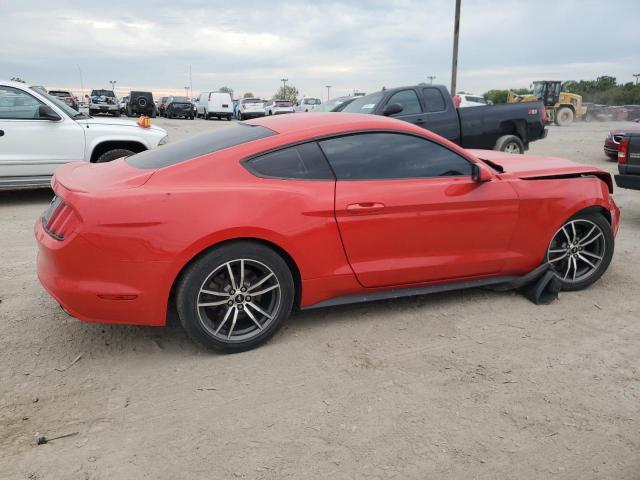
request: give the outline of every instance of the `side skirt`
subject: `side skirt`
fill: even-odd
[[[488,278],[466,281],[418,287],[398,288],[386,290],[335,297],[303,308],[300,310],[306,310],[327,307],[399,298],[473,288],[490,287],[495,290],[502,291],[517,289],[522,288],[535,282],[541,278],[549,268],[548,264],[544,263],[524,276],[508,276]]]

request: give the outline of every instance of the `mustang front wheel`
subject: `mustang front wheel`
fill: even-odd
[[[191,265],[184,274],[179,285],[176,299],[179,317],[184,328],[191,337],[207,347],[229,352],[243,351],[252,348],[265,341],[274,334],[291,312],[294,296],[294,287],[291,273],[285,261],[273,250],[260,244],[249,242],[236,242],[210,251]]]
[[[609,223],[602,215],[593,213],[586,213],[576,215],[567,221],[555,234],[547,250],[546,260],[560,281],[562,290],[580,290],[590,285],[600,278],[610,264],[614,248],[614,238]]]

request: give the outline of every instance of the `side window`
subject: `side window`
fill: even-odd
[[[41,104],[37,99],[21,90],[14,88],[0,85],[0,119],[38,119],[38,109]]]
[[[445,100],[440,91],[436,88],[426,87],[428,88],[423,88],[423,94],[425,102],[425,111],[428,113],[446,111],[446,105]]]
[[[387,105],[395,103],[402,104],[403,110],[397,114],[392,116],[399,116],[413,114],[418,114],[422,112],[419,100],[414,90],[404,90],[396,93],[388,100]]]
[[[416,136],[392,133],[368,133],[350,135],[321,141],[320,145],[338,179],[343,180],[423,178],[451,176],[470,176],[472,172],[471,163],[462,157],[437,143]]]
[[[328,180],[336,180],[323,154],[316,142],[311,142],[282,149],[256,157],[244,162],[247,169],[258,176],[274,178],[289,179]]]

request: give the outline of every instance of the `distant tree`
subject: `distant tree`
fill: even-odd
[[[484,98],[488,100],[491,100],[494,104],[505,103],[507,102],[507,99],[509,90],[505,90],[493,89],[483,94]],[[530,90],[525,88],[517,88],[510,90],[519,95],[522,95],[530,92]]]
[[[219,91],[222,92],[229,93],[232,98],[233,98],[233,94],[234,92],[232,88],[225,86],[223,86],[219,88]]]
[[[245,94],[244,92],[243,98],[254,98],[254,96],[252,92],[246,92]]]
[[[285,87],[280,87],[273,97],[275,99],[281,99],[290,101],[294,103],[297,103],[299,92],[297,88],[293,86],[287,85],[285,90]]]
[[[22,83],[27,83],[27,82],[19,77],[13,77],[9,80]]]

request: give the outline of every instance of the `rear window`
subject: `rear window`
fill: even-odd
[[[193,137],[136,154],[127,158],[126,162],[134,167],[144,169],[157,169],[180,163],[191,159],[245,143],[275,135],[274,131],[264,127],[245,124],[238,124]]]

